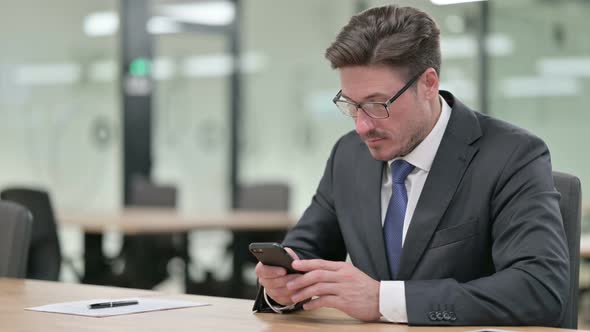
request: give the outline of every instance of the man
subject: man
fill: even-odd
[[[263,288],[255,304],[255,310],[280,312],[301,308],[308,310],[331,306],[361,320],[372,321],[382,318],[393,322],[423,325],[559,325],[567,301],[569,268],[567,247],[558,203],[559,195],[554,188],[549,151],[540,139],[517,127],[470,110],[449,92],[439,91],[440,59],[439,30],[432,18],[418,9],[387,6],[370,9],[353,17],[326,52],[326,57],[340,73],[341,89],[333,100],[340,110],[354,119],[356,132],[347,133],[334,146],[313,200],[299,222],[288,234],[283,243],[297,260],[291,266],[302,274],[287,274],[283,268],[257,264],[256,273]],[[352,263],[343,262],[348,254]]]

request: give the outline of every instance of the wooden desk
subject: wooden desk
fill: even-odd
[[[86,213],[72,214],[66,213],[60,214],[58,218],[60,225],[71,227],[78,227],[86,233],[102,233],[108,231],[116,231],[128,234],[142,234],[172,232],[185,232],[194,230],[211,229],[254,230],[281,230],[288,229],[298,221],[288,214],[281,212],[239,211],[208,215],[184,214],[175,209],[167,208],[127,208],[118,213]]]
[[[285,315],[271,314],[251,314],[252,301],[226,298],[185,295],[170,295],[149,291],[108,287],[0,278],[0,331],[41,331],[45,332],[64,331],[140,331],[144,332],[155,331],[217,331],[275,331],[288,332],[292,331],[325,330],[344,332],[350,331],[437,332],[454,332],[474,330],[478,327],[415,327],[386,323],[364,323],[351,318],[336,310],[327,309]],[[22,310],[23,308],[53,303],[98,298],[121,298],[123,297],[156,297],[197,301],[211,303],[211,306],[160,311],[102,318],[87,317],[29,311]],[[555,332],[573,330],[533,327],[503,327],[502,329],[516,331]]]

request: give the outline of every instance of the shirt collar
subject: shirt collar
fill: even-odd
[[[435,156],[447,126],[451,113],[451,108],[445,100],[439,95],[441,103],[441,113],[434,127],[424,140],[417,145],[412,151],[405,156],[388,161],[388,164],[390,168],[393,161],[397,159],[403,159],[420,169],[429,172]]]

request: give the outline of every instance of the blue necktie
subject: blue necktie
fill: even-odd
[[[388,206],[383,227],[384,237],[388,260],[390,273],[392,278],[396,277],[400,261],[402,249],[402,243],[404,219],[408,200],[405,184],[405,180],[409,173],[414,169],[413,165],[404,160],[399,159],[392,162],[392,194]]]

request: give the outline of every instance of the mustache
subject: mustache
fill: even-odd
[[[367,133],[361,136],[361,137],[363,141],[367,140],[382,139],[387,137],[387,135],[377,130],[372,130]]]

